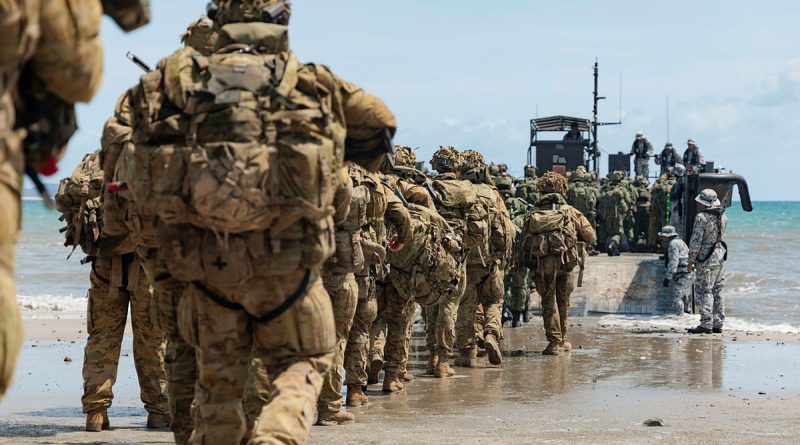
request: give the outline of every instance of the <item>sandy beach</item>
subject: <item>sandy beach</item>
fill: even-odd
[[[541,323],[537,318],[523,328],[505,330],[503,367],[492,367],[482,358],[483,367],[467,370],[459,367],[456,379],[444,380],[423,376],[426,356],[421,338],[415,337],[411,370],[417,377],[402,394],[385,396],[377,385],[370,388],[371,405],[353,410],[357,422],[343,427],[314,427],[311,443],[367,444],[604,443],[790,443],[800,441],[800,337],[797,333],[737,332],[693,337],[649,321],[632,321],[621,326],[600,317],[573,318],[571,336],[575,351],[555,357],[543,357],[538,352],[544,345]],[[112,430],[101,433],[83,433],[83,416],[80,405],[82,349],[85,343],[85,323],[81,319],[26,320],[27,339],[14,386],[0,406],[0,444],[148,444],[171,443],[171,434],[145,430],[146,414],[138,399],[138,389],[132,361],[130,337],[125,338],[111,416]],[[649,427],[642,423],[650,419],[661,419],[662,427]]]

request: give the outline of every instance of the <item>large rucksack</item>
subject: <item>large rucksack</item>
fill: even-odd
[[[590,220],[592,215],[595,212],[597,204],[597,197],[593,190],[589,186],[582,182],[576,182],[570,185],[567,194],[567,202],[574,207]]]
[[[400,294],[408,298],[414,298],[422,305],[435,304],[440,296],[448,292],[452,292],[457,286],[460,272],[460,264],[456,257],[461,249],[456,236],[448,224],[437,212],[420,205],[409,204],[408,209],[411,218],[412,238],[400,251],[388,253],[387,258],[391,266],[389,270],[389,279]]]
[[[88,256],[96,255],[99,250],[98,242],[101,237],[102,228],[101,197],[103,189],[104,176],[100,163],[100,150],[87,154],[73,171],[71,175],[61,180],[55,197],[56,207],[62,214],[59,219],[66,222],[67,226],[62,229],[65,237],[65,246],[72,246],[73,250],[78,247]]]
[[[510,218],[507,216],[508,212],[496,189],[488,184],[475,184],[479,198],[488,210],[489,234],[489,260],[507,259],[510,255],[514,244],[515,231],[510,222]],[[503,204],[503,208],[498,207]]]
[[[200,230],[180,230],[165,253],[171,274],[183,281],[204,281],[234,293],[232,286],[244,284],[254,276],[283,275],[300,267],[313,268],[323,263],[333,252],[333,197],[337,180],[335,172],[342,166],[345,131],[334,115],[333,87],[318,83],[320,67],[300,64],[293,53],[286,51],[275,54],[251,53],[234,44],[229,52],[219,52],[207,57],[189,48],[181,49],[161,62],[158,69],[143,75],[136,98],[137,121],[134,127],[135,147],[122,155],[127,157],[118,179],[126,183],[136,207],[143,216],[157,216],[168,225],[190,224]],[[220,39],[242,33],[264,41],[266,47],[285,37],[285,28],[259,23],[225,25],[220,31]]]
[[[538,209],[531,212],[525,218],[522,237],[522,251],[521,258],[524,264],[533,268],[537,267],[541,258],[553,256],[560,258],[563,271],[571,271],[578,263],[578,240],[575,225],[567,211],[558,205],[554,205],[552,209],[546,210]]]
[[[435,180],[431,184],[435,203],[438,212],[461,238],[466,255],[467,264],[474,265],[487,265],[491,254],[489,243],[490,229],[489,210],[484,202],[479,196],[475,185],[468,181],[462,180]]]

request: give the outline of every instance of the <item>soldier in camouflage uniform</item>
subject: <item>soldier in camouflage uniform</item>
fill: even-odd
[[[681,316],[685,313],[689,313],[691,309],[692,289],[694,281],[694,273],[688,271],[688,260],[689,250],[685,242],[680,238],[675,230],[673,226],[664,226],[658,234],[661,238],[662,243],[666,246],[666,250],[667,268],[663,286],[670,289],[671,299],[676,316]]]
[[[689,247],[687,271],[695,271],[695,294],[699,301],[700,307],[700,325],[687,331],[691,333],[721,333],[725,319],[723,290],[725,282],[724,263],[727,258],[727,245],[722,240],[727,224],[727,218],[715,191],[711,189],[703,189],[695,199],[698,204],[698,213],[695,219]]]
[[[56,164],[76,128],[74,103],[90,101],[99,86],[102,70],[102,49],[99,35],[101,14],[108,14],[127,32],[149,22],[149,10],[141,4],[121,4],[117,2],[89,0],[77,4],[36,0],[6,0],[0,8],[0,90],[0,206],[3,210],[0,214],[0,399],[11,383],[22,339],[21,326],[13,282],[16,242],[20,227],[20,200],[23,172],[27,169],[38,174],[53,175],[57,170]]]
[[[516,230],[515,245],[510,270],[505,277],[505,286],[506,290],[505,303],[511,314],[512,328],[520,326],[523,321],[527,322],[527,314],[533,289],[533,281],[528,269],[522,262],[520,257],[521,253],[520,245],[522,226],[530,205],[524,199],[513,196],[513,190],[502,188],[498,182],[498,189],[505,199],[505,203]]]
[[[635,252],[647,252],[648,233],[650,220],[651,194],[649,188],[649,183],[648,179],[642,176],[637,176],[633,182],[637,192],[637,196],[634,208],[634,215],[635,221],[633,229],[634,235],[631,244],[631,250]]]
[[[567,190],[567,184],[564,177],[554,172],[548,172],[537,180],[537,187],[543,195],[526,218],[523,236],[523,250],[533,245],[532,240],[544,237],[554,240],[559,240],[564,251],[554,252],[550,250],[542,251],[535,257],[525,257],[536,282],[537,292],[541,295],[542,313],[545,333],[549,343],[542,353],[546,355],[557,355],[560,350],[569,351],[572,345],[567,341],[569,298],[574,286],[572,270],[579,263],[583,247],[595,243],[595,231],[583,214],[567,204],[564,196]],[[555,231],[541,231],[535,222],[540,214],[548,215],[552,212],[558,212],[562,214],[561,222],[564,226]],[[557,245],[552,240],[539,245]]]
[[[516,184],[515,196],[523,199],[531,205],[535,204],[539,197],[539,194],[536,188],[536,167],[527,164],[524,168],[524,177],[520,182]]]
[[[687,171],[683,164],[677,164],[673,169],[675,179],[670,194],[670,206],[669,219],[670,225],[674,226],[677,232],[681,238],[685,238],[685,221],[686,205],[685,201],[687,193]]]
[[[498,365],[502,363],[498,341],[502,338],[502,308],[503,304],[505,267],[511,256],[515,234],[515,229],[501,196],[495,187],[481,154],[472,150],[463,151],[464,164],[461,168],[463,177],[473,183],[479,197],[489,211],[489,249],[480,266],[476,263],[467,266],[467,283],[464,295],[459,305],[457,324],[457,342],[463,353],[459,365],[471,365],[471,356],[476,347],[476,339],[482,337],[491,364]],[[476,321],[476,311],[479,304],[483,310],[483,317]],[[470,360],[466,359],[469,352]]]
[[[629,212],[630,206],[630,193],[623,181],[624,176],[622,172],[613,172],[608,177],[608,184],[606,189],[601,195],[599,202],[600,213],[603,219],[604,233],[606,237],[604,242],[606,251],[610,257],[619,255],[620,245],[625,234],[625,219]]]
[[[104,233],[103,218],[105,211],[101,197],[104,183],[103,158],[114,153],[108,153],[109,144],[105,144],[103,152],[99,150],[84,157],[71,176],[62,180],[56,198],[57,206],[67,224],[65,229],[66,245],[79,246],[88,257],[83,261],[92,263],[90,279],[92,285],[88,295],[87,331],[88,337],[84,352],[83,372],[84,392],[82,399],[83,409],[87,415],[86,430],[96,432],[109,428],[107,409],[111,406],[120,353],[129,307],[132,323],[134,361],[140,384],[140,394],[148,414],[147,428],[162,428],[168,426],[170,420],[165,389],[166,379],[163,365],[164,347],[161,331],[152,325],[149,311],[152,293],[135,250],[136,245],[129,233],[112,237]]]
[[[268,374],[270,401],[262,408],[250,444],[307,441],[325,371],[331,366],[336,337],[331,301],[320,279],[320,266],[332,254],[334,195],[340,180],[337,175],[346,159],[376,170],[385,157],[395,128],[395,119],[380,100],[336,76],[322,65],[300,64],[288,47],[288,4],[280,1],[219,0],[211,6],[220,33],[216,48],[243,48],[234,52],[220,50],[208,57],[187,48],[173,53],[142,78],[134,93],[134,143],[126,177],[138,211],[159,216],[159,255],[163,257],[169,274],[187,285],[178,305],[178,323],[182,336],[195,348],[198,371],[191,443],[238,444],[245,433],[245,419],[241,405],[252,357],[260,359]],[[185,147],[202,155],[182,164]],[[209,94],[191,95],[186,89],[201,88]],[[177,170],[150,170],[149,165]]]
[[[658,233],[661,227],[669,224],[670,202],[670,196],[671,190],[675,182],[675,178],[671,167],[667,173],[662,174],[655,183],[651,191],[650,218],[648,230],[648,249],[652,252],[659,252],[662,245]]]
[[[599,196],[599,191],[594,183],[592,174],[586,171],[585,166],[579,166],[569,179],[569,186],[566,197],[568,203],[580,211],[594,227],[597,220],[597,203]]]
[[[404,205],[377,173],[367,173],[362,183],[371,195],[367,207],[368,230],[364,232],[365,238],[361,243],[364,247],[365,267],[362,271],[355,274],[358,285],[358,304],[353,324],[348,338],[344,361],[344,367],[346,372],[347,398],[347,406],[360,406],[368,403],[368,398],[364,392],[368,382],[367,363],[371,325],[378,315],[378,304],[376,296],[377,280],[384,288],[387,270],[386,261],[386,253],[400,251],[410,240],[411,234],[410,217]]]

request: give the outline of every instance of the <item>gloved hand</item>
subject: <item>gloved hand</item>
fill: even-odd
[[[663,281],[663,286],[664,288],[668,288],[670,284],[670,280],[667,278],[666,277]]]

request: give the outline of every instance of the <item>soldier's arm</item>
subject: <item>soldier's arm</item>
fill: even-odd
[[[61,0],[41,2],[39,22],[40,37],[30,64],[32,72],[44,85],[48,91],[68,103],[88,102],[95,94],[99,86],[102,74],[102,60],[103,54],[100,36],[100,22],[103,10],[99,0],[89,0],[80,2],[77,8],[70,2]]]
[[[400,191],[408,202],[435,210],[435,205],[431,196],[427,190],[420,186],[401,181],[398,184]]]
[[[671,280],[673,276],[677,271],[679,263],[680,251],[679,247],[677,242],[670,242],[667,249],[668,253],[668,265],[667,269],[666,278]]]
[[[350,203],[352,196],[353,186],[346,167],[340,169],[337,174],[337,188],[334,195],[334,206],[335,212],[333,218],[336,225],[344,223],[349,215]]]
[[[585,216],[581,212],[573,208],[571,210],[576,227],[577,234],[579,239],[585,242],[593,245],[596,241],[596,234],[594,228]]]
[[[693,229],[692,235],[690,239],[688,260],[690,264],[695,264],[700,252],[705,234],[704,232],[705,226],[703,214],[698,214],[695,219]]]
[[[411,217],[405,206],[393,192],[387,188],[386,190],[387,202],[387,209],[385,215],[385,219],[389,225],[393,226],[397,235],[399,244],[408,244],[412,239]],[[380,186],[386,186],[382,184]]]

